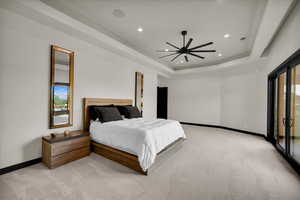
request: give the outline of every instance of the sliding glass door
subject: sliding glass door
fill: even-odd
[[[277,149],[300,174],[300,50],[297,55],[293,55],[291,59],[286,61],[269,75],[268,121],[268,140],[272,142]]]
[[[300,163],[300,65],[297,65],[291,69],[291,88],[290,111],[291,115],[290,120],[290,134],[289,138],[290,148],[290,154],[294,159]]]
[[[287,83],[286,85],[287,79],[287,72],[283,71],[285,72],[280,73],[277,79],[278,86],[277,91],[278,89],[278,95],[276,98],[278,103],[277,106],[277,111],[276,115],[278,116],[277,119],[277,124],[276,122],[277,128],[276,139],[281,149],[286,149],[286,125],[285,127],[286,121],[286,95]]]

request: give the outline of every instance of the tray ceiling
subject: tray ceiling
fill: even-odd
[[[264,11],[266,0],[253,0],[249,1],[239,0],[187,0],[183,1],[175,0],[114,0],[110,1],[104,0],[41,0],[46,4],[106,34],[128,46],[165,65],[176,70],[213,65],[248,56],[251,52],[254,42]],[[170,62],[172,57],[161,59],[157,58],[167,53],[162,53],[156,52],[156,50],[173,49],[165,44],[167,41],[180,46],[182,42],[181,30],[188,30],[187,40],[191,37],[193,38],[192,47],[212,41],[215,43],[207,48],[217,50],[217,53],[204,53],[198,54],[206,58],[204,60],[193,57],[189,57],[189,62],[185,62],[183,55],[174,62]],[[224,34],[229,34],[230,38],[224,38]],[[138,32],[138,28],[143,28],[142,32]],[[244,36],[246,40],[241,40]]]

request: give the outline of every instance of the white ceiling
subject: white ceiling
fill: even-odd
[[[162,63],[167,66],[177,70],[218,64],[239,58],[249,56],[260,24],[266,3],[266,0],[166,0],[64,0],[40,0],[45,3],[78,20],[102,32],[144,54]],[[188,31],[187,38],[191,37],[194,39],[191,46],[195,46],[212,41],[214,44],[202,49],[216,49],[217,53],[206,53],[198,54],[205,57],[204,60],[190,57],[190,62],[181,64],[179,61],[184,60],[182,55],[176,62],[170,62],[171,57],[163,59],[157,58],[167,53],[159,53],[155,50],[172,49],[164,43],[168,41],[176,45],[181,45],[182,41],[182,37],[180,33],[183,29]],[[227,39],[223,37],[227,32],[232,36]],[[136,29],[141,26],[144,31],[140,33]],[[246,37],[246,40],[240,41],[240,37]],[[219,58],[218,53],[221,53],[223,56]]]

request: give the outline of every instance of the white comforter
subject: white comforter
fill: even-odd
[[[170,120],[159,119],[153,120],[146,120],[142,118],[136,118],[134,119],[128,119],[122,120],[103,123],[97,122],[92,122],[90,126],[90,130],[91,136],[94,141],[138,156],[139,162],[141,167],[145,172],[153,164],[155,160],[156,154],[166,147],[168,145],[180,138],[186,138],[185,134],[179,122],[178,121]]]

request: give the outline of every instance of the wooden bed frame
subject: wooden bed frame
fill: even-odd
[[[91,150],[96,153],[109,159],[119,163],[128,167],[136,171],[145,175],[149,174],[150,168],[145,173],[140,166],[137,156],[105,145],[92,141],[91,144]],[[89,106],[100,105],[108,105],[112,104],[117,105],[132,105],[132,99],[114,99],[92,98],[84,98],[83,105],[83,112],[84,130],[89,130],[90,122],[89,110]],[[179,139],[168,146],[157,154],[156,163],[158,162],[160,163],[161,158],[165,157],[169,153],[177,151],[184,139]],[[151,171],[155,167],[151,166]]]

